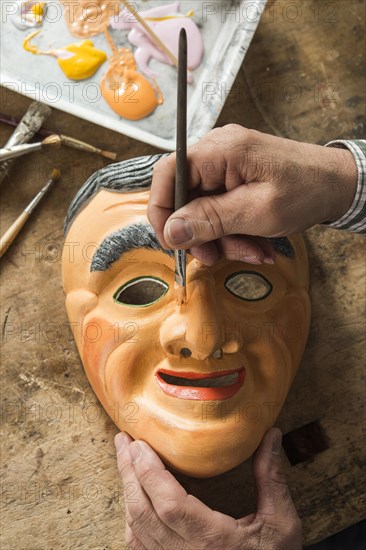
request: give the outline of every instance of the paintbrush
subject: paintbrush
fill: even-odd
[[[38,131],[47,117],[51,114],[51,110],[48,106],[35,101],[31,103],[22,119],[17,124],[16,128],[6,143],[4,148],[9,148],[29,141]],[[0,164],[0,181],[2,181],[7,175],[12,162],[11,160]]]
[[[36,143],[16,145],[9,148],[7,147],[0,149],[0,162],[1,162],[21,156],[47,148],[57,147],[61,146],[61,138],[55,135],[45,138],[42,142]]]
[[[127,0],[121,0],[122,4],[126,7],[135,18],[145,31],[155,43],[166,55],[178,69],[178,60],[175,56],[156,34],[150,26],[146,22],[138,13],[135,7],[130,4]],[[191,82],[191,76],[188,70],[189,79]],[[187,74],[187,68],[186,70],[186,76]],[[184,77],[187,78],[187,76]]]
[[[58,147],[62,144],[76,149],[101,155],[107,158],[114,160],[117,155],[111,152],[102,150],[79,140],[60,134],[62,135],[53,134],[44,139],[42,142],[29,144],[18,145],[13,147],[0,149],[0,162],[37,151],[41,150],[48,147]]]
[[[59,136],[62,144],[67,146],[87,152],[98,154],[108,159],[115,160],[117,156],[117,153],[101,149],[84,142],[68,136],[60,134]]]
[[[61,138],[61,142],[66,145],[82,150],[98,154],[110,159],[115,160],[117,156],[117,153],[112,152],[100,149],[89,144],[68,136],[61,134],[55,134],[55,132],[45,127],[41,127],[36,133],[40,136],[45,137],[57,135]],[[19,121],[15,117],[10,117],[0,112],[0,122],[2,122],[16,127]],[[4,148],[8,148],[7,144]]]
[[[179,35],[178,71],[177,84],[177,119],[176,142],[176,163],[174,211],[184,206],[187,202],[188,195],[187,190],[187,80],[186,76],[187,72],[187,37],[185,29],[182,28]],[[186,250],[175,250],[175,281],[177,285],[178,295],[178,302],[181,304],[186,301]]]
[[[39,192],[27,206],[20,215],[0,239],[0,259],[12,243],[27,220],[44,195],[45,195],[52,185],[54,183],[60,178],[61,174],[60,170],[54,169],[49,180],[47,182]]]

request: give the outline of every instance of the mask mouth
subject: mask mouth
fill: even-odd
[[[237,392],[244,383],[245,373],[244,367],[239,369],[207,373],[180,372],[163,369],[159,370],[155,375],[157,383],[164,392],[171,396],[183,399],[206,400],[221,400],[230,398]]]
[[[238,371],[228,374],[222,374],[215,376],[210,376],[202,378],[193,379],[188,377],[172,375],[162,372],[159,373],[161,377],[167,384],[179,386],[198,387],[225,387],[229,386],[238,382],[239,375]]]

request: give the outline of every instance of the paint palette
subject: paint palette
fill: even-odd
[[[175,67],[153,59],[148,64],[164,97],[164,102],[149,115],[139,120],[126,120],[113,111],[102,96],[100,83],[108,68],[106,62],[88,79],[79,81],[69,80],[61,70],[53,58],[33,55],[22,48],[22,42],[28,35],[31,29],[22,29],[12,23],[11,18],[16,2],[2,1],[1,36],[2,61],[1,66],[1,84],[15,91],[105,127],[166,150],[175,150],[175,125],[177,72]],[[213,0],[206,2],[199,0],[184,0],[177,3],[182,14],[194,11],[193,19],[202,34],[204,53],[201,63],[192,73],[193,81],[188,87],[188,144],[195,143],[214,126],[244,58],[267,0]],[[49,2],[37,40],[37,46],[43,50],[58,49],[82,40],[71,35],[65,21],[64,10],[61,2]],[[128,40],[128,30],[108,27],[110,34],[117,47],[135,49]],[[95,47],[110,56],[111,50],[104,33],[90,37]],[[168,3],[159,1],[134,1],[133,5],[139,13]]]

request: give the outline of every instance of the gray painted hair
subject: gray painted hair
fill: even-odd
[[[79,212],[100,190],[105,189],[112,192],[126,193],[149,189],[151,185],[154,165],[161,158],[168,155],[168,153],[133,158],[122,162],[109,165],[95,172],[83,185],[74,198],[70,205],[64,225],[66,235],[75,217]],[[295,252],[289,240],[285,237],[267,238],[267,240],[273,247],[275,252],[290,259],[295,259]]]
[[[92,174],[80,189],[74,198],[70,205],[64,225],[66,235],[75,217],[79,212],[100,190],[105,189],[112,192],[125,193],[134,192],[150,188],[152,179],[152,174],[155,163],[161,158],[168,155],[166,153],[148,156],[144,156],[135,158],[109,165]]]

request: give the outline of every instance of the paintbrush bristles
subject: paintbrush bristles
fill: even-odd
[[[60,180],[61,175],[61,171],[58,169],[56,168],[52,170],[51,176],[51,180],[55,181],[56,182],[59,178]]]
[[[101,150],[100,153],[103,157],[113,160],[115,160],[117,156],[117,154],[115,153],[103,150]]]

